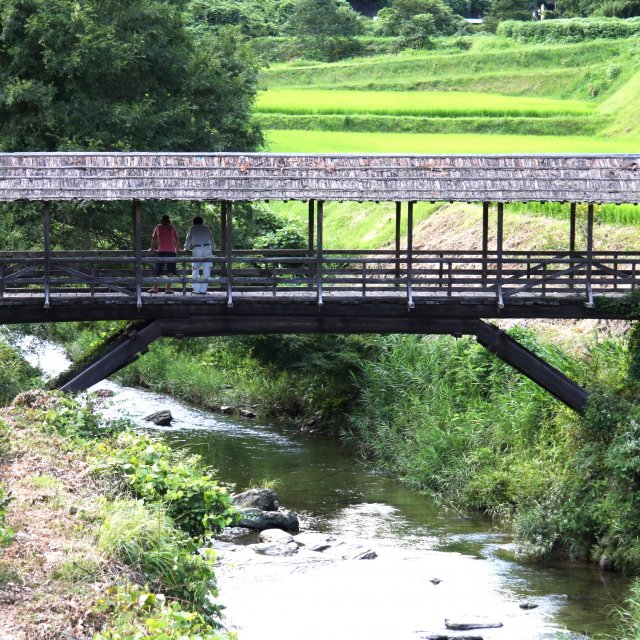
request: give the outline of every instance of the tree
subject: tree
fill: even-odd
[[[380,10],[376,24],[376,31],[382,35],[393,36],[401,36],[409,31],[415,32],[420,29],[424,30],[426,23],[424,16],[431,16],[433,27],[433,35],[452,35],[459,31],[464,30],[465,24],[461,17],[454,15],[450,8],[441,0],[394,0],[391,6]],[[422,23],[422,28],[411,24],[417,16],[421,16],[418,21]]]
[[[428,48],[431,44],[430,38],[436,33],[434,17],[430,14],[417,14],[410,19],[404,22],[401,28],[401,35],[404,45],[410,48],[417,49],[421,49]]]
[[[488,13],[485,17],[484,23],[487,29],[494,32],[499,23],[506,20],[532,21],[536,6],[535,2],[531,0],[493,0]]]
[[[146,150],[150,149],[199,150],[252,149],[262,141],[258,129],[250,124],[250,108],[256,88],[256,71],[236,34],[228,33],[198,38],[188,29],[183,15],[188,0],[84,0],[81,4],[73,0],[3,0],[0,16],[0,76],[0,147],[4,150]]]
[[[251,111],[257,84],[257,68],[236,28],[201,31],[189,27],[184,14],[189,0],[33,0],[3,0],[0,10],[0,150],[7,151],[91,150],[96,151],[201,151],[252,150],[262,143],[261,131],[251,121]],[[129,204],[70,203],[53,206],[53,238],[58,247],[131,247],[131,210]],[[33,205],[4,206],[0,229],[11,233],[10,246],[6,235],[2,235],[5,247],[42,246],[41,211]],[[167,209],[175,217],[192,218],[194,204],[145,205],[146,226],[150,226]]]
[[[292,13],[289,23],[289,32],[308,44],[307,52],[325,59],[336,59],[341,57],[341,53],[348,49],[353,38],[364,31],[363,18],[353,10],[345,0],[297,0],[292,8]]]

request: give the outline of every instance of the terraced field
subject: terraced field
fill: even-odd
[[[271,151],[459,153],[526,152],[631,152],[640,150],[640,119],[637,105],[640,100],[640,41],[636,39],[557,45],[518,45],[503,39],[477,36],[470,51],[450,50],[425,51],[350,60],[331,64],[302,62],[274,65],[263,72],[255,116],[266,131]]]

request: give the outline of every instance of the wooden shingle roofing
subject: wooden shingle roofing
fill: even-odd
[[[640,201],[640,155],[355,155],[211,153],[76,153],[0,153],[0,201],[127,200],[175,200],[216,201],[300,200],[433,201],[557,201],[611,203],[636,203]]]

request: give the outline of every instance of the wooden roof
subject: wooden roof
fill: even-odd
[[[234,201],[293,200],[440,201],[556,201],[614,203],[636,203],[640,201],[640,155],[355,155],[207,153],[78,153],[28,153],[0,154],[0,201],[125,200],[226,200]]]

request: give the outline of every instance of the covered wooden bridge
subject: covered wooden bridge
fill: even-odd
[[[438,156],[140,153],[0,153],[0,202],[42,202],[43,230],[42,251],[0,251],[0,323],[125,319],[146,321],[102,359],[65,386],[70,389],[84,388],[123,366],[159,336],[214,335],[299,332],[356,333],[442,333],[475,335],[479,341],[578,411],[585,407],[588,393],[483,319],[494,318],[610,318],[616,315],[599,307],[598,299],[622,296],[635,288],[640,278],[640,251],[619,252],[593,246],[594,204],[640,202],[640,155],[547,156]],[[221,245],[213,254],[207,296],[192,295],[191,256],[178,254],[172,295],[148,294],[157,257],[143,250],[151,230],[142,228],[142,208],[147,201],[192,201],[220,203]],[[51,203],[66,201],[129,201],[132,209],[132,241],[130,251],[57,251],[50,248]],[[308,202],[308,246],[303,250],[235,250],[233,227],[234,202],[302,200]],[[356,245],[333,251],[324,248],[323,209],[326,201],[395,202],[396,239],[393,246],[375,251],[360,250]],[[482,202],[483,229],[481,246],[460,251],[441,246],[427,251],[413,247],[414,204],[421,201]],[[567,203],[567,249],[555,251],[505,251],[504,246],[504,207],[510,202],[542,201]],[[586,205],[586,237],[578,242],[576,218],[577,204]],[[495,220],[495,243],[489,243],[489,220]]]

